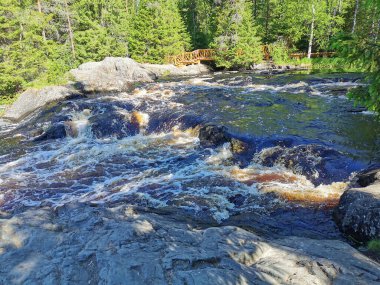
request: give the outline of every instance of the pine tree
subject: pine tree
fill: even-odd
[[[100,0],[80,0],[73,3],[73,10],[77,11],[75,17],[75,29],[74,34],[76,49],[76,60],[78,64],[89,61],[98,61],[103,59],[107,56],[126,56],[128,44],[127,40],[129,23],[128,15],[126,12],[126,4],[124,0],[112,0],[108,1]]]
[[[256,36],[257,32],[256,29],[253,25],[252,18],[252,7],[246,0],[222,0],[220,4],[217,7],[217,20],[215,37],[211,46],[217,50],[217,55],[216,62],[218,66],[222,66],[227,68],[236,67],[248,67],[253,64],[261,61],[263,56],[261,50],[261,45],[260,38]]]
[[[133,19],[133,26],[129,40],[129,51],[132,58],[140,62],[163,63],[166,57],[179,54],[190,48],[190,38],[186,30],[179,12],[178,4],[176,0],[158,0],[152,1],[146,0],[140,2],[140,6],[138,11]]]
[[[10,97],[16,92],[20,90],[29,82],[35,81],[40,77],[55,72],[53,68],[60,68],[51,64],[57,57],[56,54],[58,47],[54,41],[47,40],[44,32],[51,16],[43,14],[38,11],[37,3],[33,1],[26,1],[22,2],[11,0],[3,0],[0,5],[0,41],[1,45],[0,78],[0,97]]]
[[[215,29],[215,9],[213,0],[184,0],[180,2],[181,13],[185,22],[188,31],[191,37],[192,46],[196,49],[203,49],[209,47],[214,37]]]

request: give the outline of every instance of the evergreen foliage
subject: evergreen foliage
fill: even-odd
[[[190,49],[190,38],[187,32],[179,11],[178,3],[174,0],[147,0],[141,2],[139,10],[133,19],[133,24],[130,39],[130,53],[132,58],[138,61],[153,63],[163,63],[167,56],[176,55]]]
[[[226,0],[222,0],[216,7],[216,32],[211,46],[217,50],[216,62],[218,66],[229,68],[234,67],[247,67],[262,60],[261,43],[256,34],[256,29],[253,25],[252,18],[252,8],[250,3],[245,0],[238,0],[234,1]]]
[[[107,56],[129,56],[141,62],[163,63],[168,56],[199,48],[217,48],[217,65],[229,68],[245,68],[263,60],[261,44],[268,44],[273,60],[278,63],[288,62],[287,53],[296,50],[306,52],[309,48],[312,52],[330,50],[333,44],[350,63],[361,67],[367,71],[369,88],[352,96],[373,110],[380,110],[379,71],[379,58],[380,0],[165,0],[1,0],[0,5],[0,101],[11,98],[17,93],[29,86],[39,86],[64,82],[66,72],[84,62],[101,60]]]
[[[214,1],[212,0],[182,0],[180,4],[181,13],[185,21],[188,32],[191,36],[191,43],[194,49],[201,49],[208,48],[212,42],[214,37],[216,27],[215,24],[216,17]]]
[[[380,114],[380,40],[379,36],[380,28],[380,0],[369,0],[363,4],[362,9],[365,12],[358,15],[364,18],[364,23],[356,28],[356,33],[354,32],[343,34],[337,37],[334,44],[335,48],[337,48],[341,55],[346,61],[363,69],[366,73],[365,81],[369,85],[356,88],[350,91],[349,96],[354,99],[357,103],[362,104],[372,111],[374,111]],[[372,21],[367,21],[369,15],[370,15],[369,19]]]

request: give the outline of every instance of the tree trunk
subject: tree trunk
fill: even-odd
[[[68,29],[70,42],[73,58],[75,58],[75,53],[74,38],[72,29],[70,16],[69,12],[69,8],[67,2],[67,0],[64,0],[66,16],[67,18]]]
[[[375,6],[373,13],[371,29],[371,34],[374,39],[377,39],[377,32],[378,20],[379,22],[377,15],[378,15],[377,11],[377,7]]]
[[[125,0],[125,4],[126,8],[125,6],[126,10],[126,13],[128,16],[129,12],[129,0]]]
[[[266,18],[265,29],[266,40],[268,40],[269,25],[270,9],[270,0],[267,0],[266,14]]]
[[[359,6],[359,0],[356,0],[355,10],[354,13],[353,24],[351,33],[353,34],[355,31],[357,19],[357,17]]]
[[[37,0],[37,2],[38,12],[42,14],[42,9],[40,0]],[[46,41],[46,35],[44,27],[42,30],[42,36],[44,41]]]
[[[315,16],[315,8],[313,3],[312,6],[312,21],[311,25],[310,36],[308,50],[308,56],[306,56],[310,59],[311,58],[312,48],[313,41],[314,35]]]
[[[24,28],[22,24],[23,23],[18,24],[20,25],[20,30],[19,41],[22,41],[24,36]]]

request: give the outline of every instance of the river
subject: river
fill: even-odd
[[[355,106],[345,95],[348,89],[360,84],[361,74],[314,74],[288,73],[269,76],[250,73],[223,72],[201,77],[170,80],[138,86],[132,93],[93,94],[50,105],[34,113],[19,124],[0,124],[0,210],[13,212],[28,207],[50,206],[55,207],[74,202],[89,203],[95,206],[104,204],[126,203],[155,210],[186,215],[209,223],[242,225],[264,234],[312,236],[318,238],[335,238],[341,236],[331,218],[331,211],[346,187],[349,179],[355,172],[374,162],[380,162],[380,125],[373,114]],[[200,125],[213,124],[227,127],[232,136],[249,144],[249,151],[239,154],[233,152],[228,142],[216,148],[201,147],[198,135]],[[51,126],[64,125],[68,137],[47,140],[42,132]],[[273,153],[280,153],[281,159],[273,159]]]

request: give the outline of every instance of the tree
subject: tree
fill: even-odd
[[[112,0],[108,1],[100,0],[80,0],[73,3],[73,8],[76,12],[74,16],[75,24],[75,29],[73,33],[76,47],[76,60],[77,64],[89,61],[98,61],[103,59],[107,56],[126,56],[128,51],[128,31],[130,20],[130,15],[126,13],[126,2],[123,0]]]
[[[216,33],[212,45],[217,51],[216,62],[218,66],[222,66],[227,68],[236,67],[248,67],[253,64],[261,61],[263,56],[261,50],[261,43],[260,39],[257,35],[256,29],[253,25],[252,16],[252,8],[250,3],[244,0],[223,0],[217,5],[216,14]]]
[[[167,56],[176,55],[185,51],[191,48],[190,43],[190,38],[180,15],[177,0],[158,0],[152,1],[146,0],[141,2],[138,11],[133,19],[133,27],[130,36],[130,53],[132,58],[140,62],[163,63]]]
[[[338,37],[334,45],[343,57],[350,63],[360,67],[366,72],[365,82],[369,85],[359,87],[354,89],[349,92],[349,97],[353,98],[357,103],[362,104],[372,111],[374,111],[380,114],[380,42],[378,37],[380,28],[379,25],[377,28],[372,25],[373,21],[373,17],[367,17],[373,12],[375,19],[380,19],[379,4],[379,0],[367,0],[362,7],[364,17],[359,17],[359,12],[355,29],[349,33],[344,34]]]
[[[50,19],[50,15],[46,15],[38,11],[39,9],[34,1],[27,1],[21,2],[13,0],[3,0],[0,5],[0,38],[1,50],[0,54],[1,58],[0,65],[0,97],[10,97],[20,90],[29,82],[35,81],[42,76],[48,77],[48,74],[56,72],[55,68],[62,69],[62,66],[58,67],[50,63],[58,57],[56,51],[60,49],[54,41],[47,40],[45,36],[46,24]]]
[[[182,0],[180,4],[181,13],[187,28],[187,30],[191,37],[191,41],[193,48],[197,49],[200,48],[205,48],[209,47],[214,37],[215,29],[215,9],[213,0]]]

